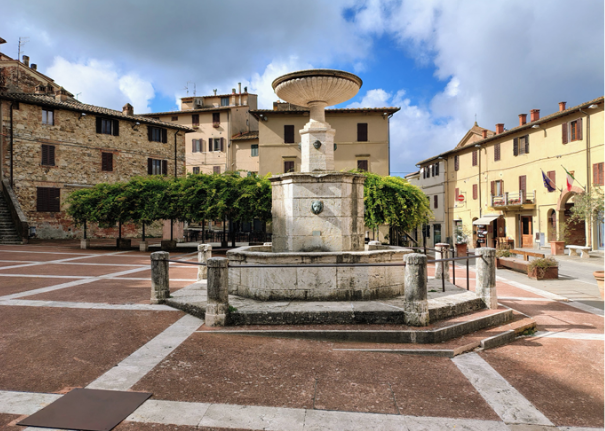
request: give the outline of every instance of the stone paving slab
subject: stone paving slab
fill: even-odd
[[[27,291],[73,281],[71,278],[46,278],[42,276],[40,277],[26,277],[12,276],[10,277],[0,277],[0,297],[3,296]]]
[[[139,266],[122,266],[118,267],[110,266],[80,265],[68,265],[47,263],[39,265],[7,269],[0,268],[0,273],[5,274],[22,274],[45,275],[63,275],[67,274],[71,275],[92,276],[100,276],[122,271],[130,270],[139,268]]]
[[[84,386],[115,365],[179,318],[183,314],[172,312],[98,310],[33,307],[0,306],[0,325],[3,329],[0,339],[0,360],[3,370],[0,374],[0,388],[10,390],[45,392],[56,392],[68,387]]]
[[[182,268],[175,268],[171,266],[169,270],[169,275],[170,279],[188,279],[197,280],[197,266],[186,267]],[[138,273],[137,272],[137,277],[145,278],[147,279],[151,279],[151,270],[144,270]]]
[[[561,426],[591,427],[604,425],[604,354],[603,343],[599,341],[580,341],[576,340],[527,337],[506,346],[479,353],[485,360],[528,400],[556,425]]]

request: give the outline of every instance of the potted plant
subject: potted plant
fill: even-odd
[[[602,271],[595,271],[594,270],[593,275],[597,282],[599,289],[601,298],[604,299],[604,275],[605,271],[601,270]]]
[[[455,226],[454,236],[456,248],[456,256],[461,257],[467,256],[467,245],[469,236],[467,232],[464,230],[462,225],[459,224]]]
[[[534,279],[538,280],[551,279],[558,279],[558,262],[552,258],[548,257],[546,258],[541,258],[532,260],[529,264],[528,269],[528,277]]]
[[[512,257],[512,254],[509,249],[498,249],[496,252],[496,265],[497,269],[503,269],[504,267],[500,262],[500,258],[508,258]]]

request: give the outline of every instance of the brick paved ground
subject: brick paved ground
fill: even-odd
[[[75,386],[153,392],[152,399],[115,429],[122,431],[146,430],[297,429],[512,429],[554,429],[568,427],[603,428],[603,317],[596,310],[554,300],[534,288],[500,280],[497,285],[501,304],[517,310],[516,319],[532,316],[539,323],[537,336],[522,337],[509,345],[450,358],[377,352],[347,351],[338,349],[385,349],[414,348],[419,346],[285,339],[213,333],[202,326],[203,322],[167,306],[150,306],[149,253],[119,251],[103,243],[93,250],[79,250],[77,242],[62,241],[21,246],[0,246],[0,365],[0,429],[17,430],[16,422],[51,401],[25,401],[21,398],[65,393]],[[170,272],[172,289],[182,288],[196,280],[197,267],[174,264]],[[490,329],[441,345],[456,346],[491,335]],[[466,287],[466,270],[458,267],[455,284]],[[470,288],[474,289],[474,270],[470,270]],[[195,260],[195,255],[186,255],[181,258]]]

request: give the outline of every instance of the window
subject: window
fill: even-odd
[[[434,237],[433,243],[436,244],[441,243],[442,239],[441,238],[441,225],[439,224],[434,224],[433,227],[433,235],[434,233],[433,239]]]
[[[475,149],[472,153],[472,166],[477,166],[478,164],[478,155],[476,150]]]
[[[53,145],[46,145],[42,144],[41,149],[42,154],[41,159],[41,165],[50,166],[55,166],[55,146]]]
[[[199,174],[200,172],[200,167],[193,167],[193,174]]]
[[[593,185],[604,185],[604,163],[602,162],[600,163],[593,164]]]
[[[229,97],[221,97],[221,106],[229,106]]]
[[[582,140],[582,117],[574,121],[562,124],[562,143],[566,144],[571,141]]]
[[[435,169],[434,172],[434,176],[438,176],[439,174],[439,162],[438,162],[434,164]]]
[[[358,123],[357,126],[357,141],[362,142],[367,142],[368,140],[368,124],[366,123]]]
[[[492,196],[496,196],[499,197],[503,196],[503,181],[501,180],[496,180],[491,182],[491,192]]]
[[[105,118],[101,117],[96,117],[96,133],[101,134],[106,134],[115,136],[119,136],[119,121]]]
[[[199,121],[199,114],[192,114],[192,125],[195,126],[199,126],[200,122]]]
[[[295,162],[293,161],[284,161],[284,173],[294,172],[295,166]]]
[[[171,119],[171,121],[178,121],[178,116],[172,116]]]
[[[209,151],[221,152],[224,151],[224,138],[210,138],[209,141]]]
[[[368,171],[368,160],[357,160],[357,169],[361,171]]]
[[[553,185],[557,184],[556,183],[556,171],[548,171],[547,173],[547,177],[551,180]],[[554,189],[553,192],[555,191]]]
[[[148,141],[167,143],[167,130],[162,128],[152,126],[148,126]]]
[[[53,188],[37,187],[37,212],[60,212],[60,188]]]
[[[203,152],[203,141],[200,139],[192,139],[192,152],[195,153],[199,152]]]
[[[438,207],[438,196],[436,195],[433,196],[434,200],[433,198],[434,204],[434,209],[437,209]]]
[[[284,125],[284,143],[295,143],[294,134],[294,125]]]
[[[105,152],[101,152],[102,158],[102,171],[113,171],[113,153]]]
[[[251,147],[251,157],[258,157],[258,144],[252,144]]]
[[[459,157],[460,156],[456,155],[454,157],[454,170],[457,171],[459,170]]]
[[[220,166],[214,166],[213,169],[213,174],[219,174],[221,173],[221,169]]]
[[[501,159],[501,154],[500,143],[496,143],[494,146],[494,161],[500,161]]]
[[[42,108],[42,124],[53,125],[54,125],[54,110],[53,110]]]
[[[477,200],[478,198],[478,186],[477,184],[473,184],[472,188],[473,200]]]
[[[213,112],[212,117],[213,126],[218,127],[216,126],[220,125],[220,113],[214,113]]]
[[[163,160],[148,158],[148,175],[167,175],[168,171],[167,166],[168,165],[167,160]]]
[[[518,138],[514,138],[513,143],[513,152],[514,156],[516,156],[529,153],[529,134]]]

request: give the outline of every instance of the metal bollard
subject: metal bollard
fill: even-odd
[[[202,263],[207,264],[208,260],[212,257],[212,245],[208,244],[198,244],[198,263]],[[207,279],[207,266],[201,264],[198,268],[197,281]]]
[[[427,284],[424,275],[426,272],[427,258],[424,254],[413,253],[404,256],[405,265],[405,294],[404,311],[406,323],[412,326],[426,326],[429,322],[429,314],[427,298]]]
[[[169,282],[169,264],[168,260],[170,256],[168,252],[155,252],[150,254],[151,260],[151,297],[150,302],[153,304],[163,304],[170,295]]]
[[[435,279],[440,280],[450,281],[449,272],[449,267],[448,262],[435,262]],[[439,243],[435,245],[437,250],[435,259],[438,260],[443,259],[447,259],[449,256],[448,249],[449,251],[449,244],[445,243]]]
[[[477,255],[476,264],[477,281],[476,286],[476,293],[481,298],[488,309],[497,309],[498,305],[496,287],[496,250],[493,248],[486,248],[482,247],[475,250],[475,254]]]
[[[229,307],[228,296],[228,258],[210,258],[207,262],[208,273],[207,290],[207,304],[205,314],[205,324],[208,326],[225,326]]]

